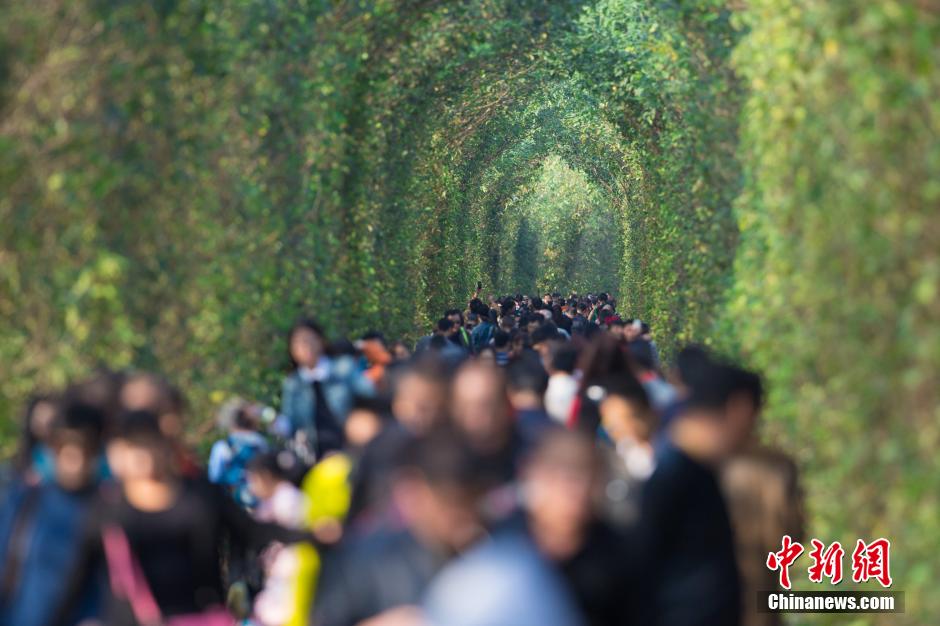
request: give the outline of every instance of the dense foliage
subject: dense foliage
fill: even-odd
[[[680,341],[717,341],[763,367],[773,384],[766,436],[796,454],[806,471],[814,534],[828,539],[886,535],[895,541],[895,578],[908,595],[907,620],[915,624],[940,611],[929,584],[940,572],[924,557],[940,530],[940,473],[934,453],[940,443],[940,278],[938,49],[940,14],[934,2],[787,0],[478,0],[458,3],[429,0],[167,0],[108,2],[97,0],[17,1],[0,6],[0,422],[11,431],[15,412],[31,389],[56,386],[101,364],[163,370],[189,391],[200,422],[223,393],[238,391],[269,400],[284,363],[283,329],[303,310],[314,311],[334,333],[371,329],[414,336],[447,305],[465,300],[478,278],[492,291],[606,288],[655,327],[667,356]]]

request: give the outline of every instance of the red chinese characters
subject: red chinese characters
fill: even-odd
[[[892,582],[889,559],[890,555],[890,541],[884,538],[879,538],[867,544],[862,539],[858,540],[852,556],[853,581],[857,583],[865,582],[873,578],[886,588],[891,586]]]
[[[790,589],[791,585],[789,573],[789,566],[804,552],[804,547],[798,542],[793,542],[789,535],[784,535],[782,542],[782,549],[777,552],[772,552],[768,553],[766,564],[770,570],[779,570],[779,585],[785,589]]]
[[[810,582],[821,583],[825,577],[830,579],[831,584],[836,585],[842,580],[843,574],[842,562],[845,552],[840,543],[836,541],[827,548],[823,542],[815,538],[810,541],[813,547],[809,554],[813,562],[808,569]]]

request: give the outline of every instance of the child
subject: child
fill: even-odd
[[[250,460],[246,468],[247,486],[257,504],[255,515],[259,521],[274,522],[287,528],[298,529],[304,527],[308,506],[307,498],[289,479],[294,465],[300,463],[292,453],[283,450],[259,455]],[[296,547],[274,544],[262,554],[262,564],[265,575],[264,586],[256,598],[254,610],[257,621],[264,626],[282,626],[289,623],[296,612],[294,583],[302,564]]]

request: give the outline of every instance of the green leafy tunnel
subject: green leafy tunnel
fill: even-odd
[[[228,391],[270,397],[284,361],[283,332],[299,311],[312,311],[336,334],[371,329],[413,337],[450,305],[464,301],[478,279],[492,292],[605,289],[617,293],[626,310],[650,321],[667,356],[687,340],[714,344],[763,368],[772,386],[764,436],[796,453],[806,474],[815,533],[830,540],[883,535],[897,539],[896,571],[908,592],[908,620],[940,611],[935,594],[921,593],[940,572],[920,558],[940,530],[940,473],[935,452],[940,444],[940,218],[939,73],[940,11],[934,2],[790,0],[483,0],[456,2],[425,0],[165,0],[122,2],[54,0],[5,3],[0,11],[0,418],[11,433],[14,411],[35,386],[53,387],[100,364],[157,368],[190,391],[199,418]]]

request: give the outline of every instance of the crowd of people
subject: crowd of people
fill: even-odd
[[[372,331],[355,341],[330,341],[316,321],[301,318],[286,337],[289,368],[277,408],[235,397],[216,416],[221,434],[204,462],[184,441],[187,407],[183,393],[162,377],[148,372],[102,372],[49,395],[38,395],[26,406],[22,444],[3,487],[0,515],[0,624],[14,626],[76,625],[203,626],[459,626],[700,625],[773,624],[776,616],[755,611],[756,591],[773,588],[764,561],[783,535],[801,536],[800,500],[794,464],[783,454],[758,445],[755,430],[765,393],[759,376],[693,345],[680,350],[668,365],[662,361],[650,325],[624,314],[611,294],[480,297],[477,292],[465,308],[449,309],[414,347]]]

